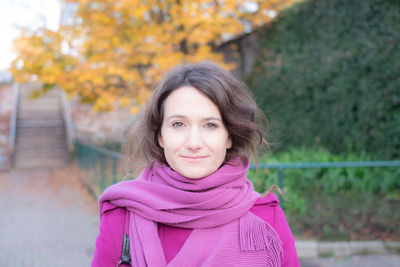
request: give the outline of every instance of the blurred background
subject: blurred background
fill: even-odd
[[[257,170],[254,164],[249,176],[260,194],[275,183],[281,187],[286,197],[281,203],[299,246],[299,253],[305,259],[303,266],[375,266],[351,255],[389,253],[391,258],[377,258],[381,266],[398,266],[400,246],[400,4],[398,0],[205,0],[198,1],[80,0],[58,0],[13,1],[1,0],[0,5],[0,142],[0,177],[6,182],[16,175],[26,177],[38,171],[44,171],[44,175],[57,176],[57,170],[68,170],[75,179],[72,183],[82,185],[81,195],[89,191],[93,203],[108,185],[127,178],[123,152],[125,137],[130,127],[163,74],[175,64],[205,60],[215,61],[248,84],[261,108],[269,119],[271,150],[260,152]],[[89,239],[87,257],[91,255],[93,239]],[[329,249],[321,249],[317,244],[325,244]],[[78,187],[70,186],[71,193]]]

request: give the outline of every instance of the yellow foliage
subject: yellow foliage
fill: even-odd
[[[130,104],[131,103],[130,98],[129,98],[125,96],[123,97],[122,97],[119,99],[119,103],[121,107],[128,107]]]
[[[297,0],[271,0],[267,1],[251,0],[146,0],[61,0],[66,3],[76,3],[78,7],[76,25],[62,25],[58,31],[52,31],[48,29],[40,29],[33,32],[23,31],[20,37],[14,41],[14,49],[17,56],[12,65],[11,70],[16,80],[20,82],[32,81],[36,78],[47,85],[57,84],[67,92],[69,96],[79,95],[83,101],[93,103],[96,111],[110,110],[116,106],[129,107],[133,113],[137,113],[145,102],[161,78],[170,67],[179,63],[192,62],[208,59],[215,61],[228,69],[234,68],[233,63],[225,63],[222,54],[217,53],[211,47],[223,41],[222,36],[229,34],[234,37],[244,31],[243,20],[255,27],[270,21],[273,15]]]
[[[133,106],[130,110],[131,113],[134,114],[138,114],[140,110],[141,109],[137,106]]]

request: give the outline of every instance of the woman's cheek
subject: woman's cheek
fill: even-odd
[[[185,136],[185,131],[183,130],[168,130],[165,132],[164,141],[165,146],[166,146],[171,149],[174,150],[178,149],[183,142],[184,144]]]

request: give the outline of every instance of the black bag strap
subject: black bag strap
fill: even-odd
[[[129,211],[126,211],[126,216],[124,224],[124,230],[122,247],[121,252],[121,260],[118,262],[117,267],[121,264],[126,264],[130,265],[131,264],[130,245],[129,236],[126,232],[126,226],[128,225],[129,228],[129,224],[127,224],[127,222],[129,219]]]

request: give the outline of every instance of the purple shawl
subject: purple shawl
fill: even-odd
[[[280,266],[280,257],[282,253],[282,245],[278,235],[270,225],[249,211],[260,195],[253,190],[251,182],[247,178],[246,174],[249,167],[249,161],[243,162],[237,158],[228,162],[215,172],[204,178],[198,179],[188,179],[175,172],[168,166],[156,162],[145,168],[137,179],[123,182],[113,185],[104,192],[100,199],[100,211],[104,202],[108,202],[115,206],[123,207],[130,211],[130,229],[129,233],[131,245],[132,266],[167,266],[163,252],[162,246],[157,233],[157,222],[177,227],[194,229],[182,248],[168,266]]]

